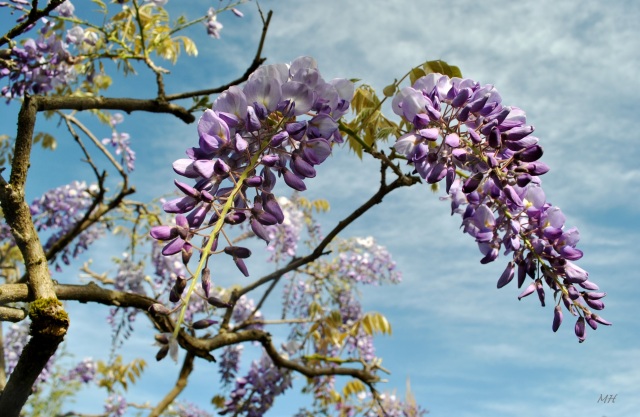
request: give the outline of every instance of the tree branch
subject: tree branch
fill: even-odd
[[[247,80],[250,75],[261,65],[266,61],[266,58],[261,57],[261,55],[268,29],[273,12],[269,10],[266,20],[263,21],[263,26],[261,38],[256,53],[252,62],[241,77],[222,86],[210,89],[199,90],[195,91],[168,95],[165,97],[167,101],[171,101],[188,98],[220,93],[232,86],[237,85]]]
[[[188,378],[193,369],[194,356],[192,352],[187,352],[177,380],[175,385],[150,413],[148,417],[159,417],[162,413],[178,396],[184,389],[186,387]]]
[[[24,198],[24,187],[30,162],[33,132],[38,108],[38,98],[25,96],[18,118],[18,127],[9,184],[3,178],[0,182],[0,201],[5,217],[24,260],[25,269],[28,277],[28,292],[32,301],[29,310],[31,321],[30,333],[32,337],[26,345],[10,378],[0,397],[0,409],[6,417],[18,417],[23,406],[31,392],[33,384],[65,335],[69,325],[69,319],[62,305],[57,298],[49,272],[47,260],[32,219],[30,209]]]
[[[178,341],[183,348],[194,355],[212,361],[213,357],[209,352],[234,344],[256,341],[260,343],[276,365],[297,371],[308,377],[328,375],[343,375],[357,378],[366,383],[372,383],[378,381],[379,377],[368,368],[360,369],[344,367],[311,367],[286,358],[280,355],[272,342],[271,335],[266,331],[255,329],[250,329],[234,332],[222,332],[210,338],[201,339],[192,336],[183,331],[179,332]],[[73,300],[81,302],[93,302],[121,307],[134,307],[146,311],[156,300],[136,294],[104,289],[93,282],[86,285],[56,285],[55,289],[60,300]],[[0,287],[0,304],[21,301],[29,301],[29,293],[25,284],[5,284]],[[166,316],[154,316],[147,314],[161,332],[171,332],[175,325],[171,319]]]
[[[395,189],[405,186],[410,186],[421,181],[415,177],[403,175],[388,185],[384,183],[384,176],[379,189],[373,196],[344,219],[338,223],[318,245],[313,252],[303,257],[294,259],[287,265],[257,280],[232,294],[232,304],[243,295],[266,283],[277,279],[288,272],[292,271],[317,259],[324,254],[326,248],[333,239],[343,230],[372,207],[382,202],[384,197]],[[386,166],[383,162],[382,167],[382,175],[384,175],[384,168]]]
[[[38,111],[57,110],[67,109],[72,110],[106,109],[119,110],[129,113],[136,111],[144,111],[152,113],[167,113],[175,116],[186,123],[191,123],[195,121],[195,117],[186,109],[178,105],[152,100],[125,98],[117,98],[99,97],[52,96],[48,97],[38,97]]]
[[[4,45],[14,38],[27,31],[30,27],[33,24],[41,18],[49,15],[51,11],[67,0],[51,0],[47,6],[43,9],[39,10],[35,8],[30,11],[26,19],[18,24],[7,32],[0,40],[0,46]]]

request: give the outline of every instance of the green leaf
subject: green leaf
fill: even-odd
[[[444,61],[440,60],[436,60],[432,61],[428,61],[422,66],[426,73],[438,73],[446,75],[450,77],[462,77],[462,74],[460,70],[457,66],[451,66]]]
[[[413,85],[417,79],[421,78],[427,74],[422,68],[418,67],[417,67],[413,69],[412,69],[409,75],[410,79],[410,83]]]
[[[33,144],[41,142],[42,148],[46,149],[55,150],[57,146],[57,143],[55,139],[51,134],[44,132],[38,132],[33,139]]]
[[[101,8],[103,13],[106,13],[107,11],[107,7],[105,3],[103,1],[99,0],[92,0],[92,2],[96,4]]]
[[[345,398],[365,391],[366,389],[365,385],[359,380],[352,380],[348,382],[344,386],[343,390],[343,394]]]

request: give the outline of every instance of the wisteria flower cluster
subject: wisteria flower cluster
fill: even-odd
[[[242,414],[251,417],[256,417],[263,416],[266,411],[271,407],[276,397],[280,395],[292,386],[292,378],[290,370],[280,368],[274,365],[270,357],[264,354],[259,361],[252,362],[250,369],[247,375],[236,379],[234,388],[230,394],[230,398],[225,404],[225,408],[218,414],[223,415],[231,414],[236,415]]]
[[[9,83],[0,90],[0,94],[9,100],[18,97],[23,97],[26,93],[35,94],[45,94],[51,91],[58,85],[64,85],[74,80],[76,76],[73,64],[73,56],[68,49],[68,44],[53,31],[53,22],[42,18],[43,25],[37,38],[27,38],[21,46],[15,45],[8,52],[8,58],[0,58],[0,80],[7,79]]]
[[[402,279],[402,275],[400,271],[396,269],[396,264],[385,247],[377,244],[372,236],[364,238],[354,238],[341,241],[338,247],[339,256],[334,264],[331,273],[335,273],[348,278],[355,282],[365,284],[379,285],[383,282],[389,282],[395,284],[400,283]]]
[[[12,373],[16,366],[23,350],[29,340],[29,328],[30,322],[25,320],[20,323],[12,324],[9,329],[5,334],[3,339],[3,352],[0,353],[4,354],[7,378]],[[46,382],[51,377],[53,365],[57,357],[54,354],[49,360],[38,377],[34,386],[34,390],[37,390],[38,384]]]
[[[120,156],[128,172],[132,172],[135,168],[136,155],[130,146],[130,134],[123,132],[119,132],[116,130],[116,126],[124,121],[124,116],[120,113],[115,113],[110,120],[110,124],[113,130],[111,138],[103,138],[102,143],[106,145],[111,145],[115,150],[115,154]]]
[[[304,222],[304,214],[292,201],[285,197],[278,197],[277,201],[283,211],[284,217],[283,222],[280,224],[266,226],[267,235],[269,242],[267,249],[271,254],[268,261],[273,262],[277,262],[281,260],[293,258],[296,254],[300,237]]]
[[[87,213],[93,203],[93,197],[98,191],[97,184],[88,185],[84,182],[75,181],[69,184],[48,191],[42,196],[33,200],[29,206],[36,231],[50,233],[43,246],[46,251],[50,249],[54,243],[73,229],[76,225]],[[75,258],[86,250],[93,243],[104,235],[106,231],[106,225],[102,223],[95,223],[75,237],[71,245],[64,246],[54,264],[57,271],[61,271],[60,258],[64,264],[69,265],[71,258]],[[0,227],[0,241],[8,241],[15,244],[9,228],[4,222]]]
[[[30,207],[34,223],[38,231],[46,232],[52,232],[43,246],[46,251],[61,237],[70,231],[86,214],[93,204],[93,197],[98,191],[96,184],[88,186],[85,182],[75,181],[70,184],[56,188],[47,192],[41,197],[33,201]],[[60,252],[60,258],[64,264],[69,265],[70,259],[76,257],[87,249],[94,242],[105,234],[106,228],[105,223],[96,223],[75,237],[73,245],[68,245]],[[61,270],[60,263],[56,261],[55,265],[57,270]]]
[[[354,331],[358,322],[362,320],[365,314],[358,296],[359,285],[381,285],[387,283],[396,284],[401,281],[401,274],[391,256],[384,246],[378,245],[372,237],[363,238],[337,239],[331,247],[337,256],[327,259],[319,259],[304,270],[308,279],[302,279],[303,274],[293,274],[285,286],[283,296],[283,317],[308,317],[312,303],[318,303],[327,311],[339,311],[340,323],[336,323],[338,331],[345,334],[342,343],[327,345],[320,342],[312,347],[317,354],[337,357],[345,353],[352,359],[370,362],[375,359],[374,338],[360,326]],[[288,339],[289,343],[297,343],[299,336],[308,333],[311,323],[298,323],[292,326]]]
[[[526,123],[526,112],[516,107],[502,106],[499,92],[491,85],[482,85],[470,79],[451,78],[440,74],[430,74],[415,81],[413,86],[401,89],[392,101],[393,111],[409,124],[409,132],[400,137],[394,145],[395,151],[403,155],[419,175],[429,183],[436,183],[444,179],[452,201],[452,212],[461,213],[463,230],[475,239],[483,256],[481,263],[494,262],[501,249],[513,256],[497,283],[498,288],[505,286],[517,275],[520,288],[528,276],[534,280],[518,298],[537,292],[541,303],[545,305],[544,283],[553,290],[557,301],[552,329],[557,332],[563,317],[560,301],[571,314],[578,317],[574,331],[580,342],[585,341],[585,321],[595,330],[598,324],[612,324],[591,311],[602,310],[605,293],[584,291],[599,289],[589,278],[588,272],[573,263],[584,255],[576,246],[580,237],[577,228],[564,229],[565,217],[559,208],[546,201],[539,177],[550,169],[539,160],[544,151],[533,134],[534,128]]]
[[[316,166],[324,162],[331,152],[332,143],[342,142],[336,120],[346,113],[354,91],[353,84],[344,78],[326,82],[320,75],[315,60],[306,56],[295,60],[290,65],[280,64],[261,67],[251,75],[243,88],[233,86],[218,97],[210,110],[205,111],[198,123],[199,145],[187,150],[187,157],[173,163],[174,172],[196,182],[192,185],[176,180],[175,184],[184,196],[167,202],[162,206],[166,212],[177,214],[174,226],[157,226],[151,229],[151,237],[168,242],[162,251],[165,256],[182,253],[186,264],[194,250],[200,250],[192,243],[195,236],[205,236],[203,255],[206,264],[211,253],[224,253],[230,256],[244,275],[249,276],[244,260],[251,255],[250,250],[233,244],[228,240],[223,249],[218,250],[218,235],[224,225],[235,225],[247,222],[258,237],[268,242],[270,237],[265,227],[284,222],[284,214],[273,192],[278,177],[283,178],[284,183],[295,190],[302,191],[306,189],[304,179],[316,177]],[[212,227],[211,238],[201,232]]]

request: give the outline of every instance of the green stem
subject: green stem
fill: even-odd
[[[200,260],[192,280],[183,301],[178,320],[173,333],[173,338],[177,338],[181,326],[184,321],[184,318],[190,298],[195,289],[199,277],[207,260],[211,253],[211,248],[215,240],[222,229],[226,215],[231,210],[234,201],[237,195],[240,191],[249,173],[253,171],[257,162],[269,141],[265,141],[261,149],[251,158],[250,162],[237,180],[236,184],[224,205],[217,221],[209,236],[208,240],[202,251]]]

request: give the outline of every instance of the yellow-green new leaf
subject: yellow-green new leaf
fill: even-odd
[[[365,385],[359,380],[352,380],[348,382],[344,386],[343,390],[343,394],[345,398],[347,398],[353,395],[355,395],[361,392],[364,392],[366,389]]]
[[[411,84],[413,85],[417,79],[418,79],[426,75],[426,71],[419,67],[413,68],[409,75]]]

